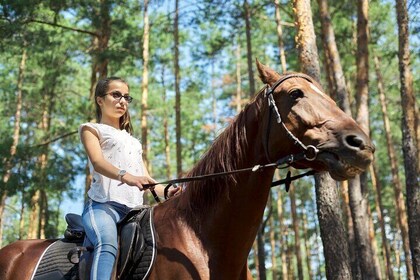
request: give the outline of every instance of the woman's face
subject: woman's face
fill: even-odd
[[[128,87],[124,82],[118,81],[113,81],[108,84],[108,89],[105,96],[97,97],[97,102],[101,109],[102,114],[102,118],[106,117],[107,118],[116,118],[118,119],[125,114],[128,109],[128,103],[125,97],[129,97],[129,91]]]

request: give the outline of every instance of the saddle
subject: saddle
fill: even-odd
[[[119,244],[117,260],[114,270],[115,279],[146,279],[149,274],[155,259],[156,251],[154,227],[152,222],[153,208],[149,207],[135,208],[127,214],[117,225],[119,236]],[[64,234],[65,238],[54,243],[52,247],[57,247],[61,245],[62,249],[55,249],[61,251],[61,256],[63,253],[67,254],[67,262],[66,266],[72,265],[71,269],[67,268],[68,271],[59,272],[65,277],[59,279],[89,279],[91,262],[93,257],[93,247],[89,246],[81,246],[85,237],[85,233],[83,228],[82,219],[80,215],[70,213],[66,215],[67,228]],[[37,280],[44,280],[51,279],[51,270],[46,269],[43,259],[51,261],[51,257],[47,256],[52,254],[56,256],[58,252],[47,252],[55,250],[52,248],[47,249],[39,263],[36,271],[32,279]],[[70,270],[73,271],[73,276],[68,275]],[[77,276],[74,276],[74,270],[78,270]],[[43,268],[38,272],[38,267]],[[57,270],[57,263],[54,270]],[[64,249],[63,244],[67,244]]]

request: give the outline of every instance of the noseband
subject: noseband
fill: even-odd
[[[271,118],[272,111],[275,114],[277,123],[280,124],[287,134],[288,138],[292,140],[294,144],[302,148],[303,150],[302,154],[304,159],[311,161],[315,160],[317,155],[319,151],[315,146],[311,145],[306,146],[287,128],[282,119],[277,106],[274,99],[273,94],[276,88],[286,80],[290,78],[302,78],[312,83],[314,82],[308,77],[300,74],[295,73],[293,74],[288,74],[284,76],[274,83],[272,87],[267,84],[264,94],[268,101],[269,109],[268,122],[267,126],[265,143],[264,148],[266,157],[269,163],[270,161],[271,163],[268,147],[269,138],[270,134],[271,122],[272,116]]]

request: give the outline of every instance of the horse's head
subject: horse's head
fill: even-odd
[[[319,171],[328,171],[335,180],[343,180],[353,177],[366,169],[373,159],[374,147],[369,138],[352,118],[342,111],[331,98],[324,93],[320,85],[307,75],[297,73],[285,75],[281,75],[273,70],[257,61],[257,66],[261,79],[272,91],[273,100],[278,109],[282,123],[278,123],[279,117],[276,122],[276,113],[274,107],[269,118],[264,118],[264,123],[261,129],[267,131],[262,134],[268,135],[265,147],[266,153],[272,160],[277,159],[286,155],[302,151],[302,147],[311,145],[317,148],[319,151],[314,161],[302,160],[293,165],[298,168],[312,168]],[[290,134],[286,135],[289,129]],[[301,141],[302,145],[297,142]]]

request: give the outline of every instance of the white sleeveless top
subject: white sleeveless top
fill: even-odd
[[[84,123],[79,128],[79,136],[82,128],[86,126],[95,130],[99,137],[99,142],[105,159],[117,168],[125,170],[132,175],[141,176],[145,175],[144,164],[142,158],[142,147],[139,140],[133,137],[126,130],[119,130],[109,125],[96,123]],[[143,204],[143,191],[140,191],[137,187],[133,187],[126,184],[118,185],[122,182],[107,177],[95,171],[89,158],[89,164],[90,172],[92,176],[92,182],[88,194],[89,198],[95,201],[100,202],[114,201],[132,208]]]

